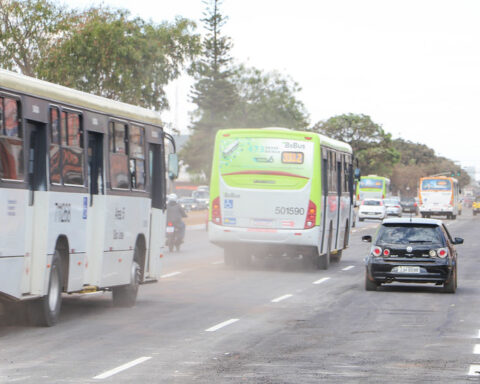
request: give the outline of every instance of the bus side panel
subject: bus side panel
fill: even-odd
[[[149,228],[150,208],[151,200],[147,198],[109,195],[107,198],[107,211],[106,220],[105,243],[101,282],[101,287],[106,287],[127,284],[130,282],[131,274],[131,265],[133,260],[135,244],[138,235],[141,234],[145,236],[146,244],[149,245]]]
[[[77,291],[82,289],[84,284],[86,271],[86,264],[85,260],[86,256],[87,232],[88,204],[88,195],[83,193],[49,192],[48,204],[49,208],[47,253],[53,256],[59,236],[65,236],[68,242],[68,255],[69,259],[68,282],[67,291],[72,292]],[[36,197],[39,192],[35,192]]]
[[[166,213],[159,209],[152,208],[151,219],[151,225],[150,248],[148,254],[149,258],[146,264],[146,272],[145,277],[152,279],[159,279],[161,272],[161,259],[165,243],[166,219]]]
[[[107,196],[103,195],[94,195],[92,205],[89,204],[87,224],[87,252],[86,263],[88,263],[86,278],[84,283],[94,286],[100,286],[101,282],[101,275],[104,253],[104,246],[106,226],[106,222],[105,218],[107,214],[106,209],[106,204]]]
[[[27,218],[28,191],[19,189],[0,189],[0,223],[3,223],[0,227],[0,292],[18,298],[21,296],[23,283],[25,256],[29,251],[28,245],[31,240],[27,236],[31,233],[27,227]]]

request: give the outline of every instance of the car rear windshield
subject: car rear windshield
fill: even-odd
[[[377,244],[425,244],[429,245],[433,244],[441,246],[445,245],[444,237],[442,231],[437,225],[419,224],[411,225],[413,224],[383,224],[381,227],[377,236]]]
[[[381,202],[377,200],[364,200],[362,205],[375,206],[380,206],[381,204]]]

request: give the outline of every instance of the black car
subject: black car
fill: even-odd
[[[433,283],[437,285],[443,285],[444,291],[450,293],[455,293],[457,285],[457,253],[453,245],[463,244],[463,238],[452,239],[446,226],[439,220],[415,218],[405,218],[401,219],[387,219],[381,224],[372,242],[372,236],[363,236],[361,240],[373,243],[366,260],[365,290],[372,291],[384,283],[402,282],[409,283]]]
[[[419,209],[416,201],[415,198],[405,198],[400,201],[400,204],[404,213],[411,213],[418,214]]]

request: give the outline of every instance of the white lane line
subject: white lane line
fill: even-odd
[[[468,374],[470,376],[480,376],[480,365],[470,365],[470,366]]]
[[[238,319],[231,319],[226,321],[209,328],[204,331],[208,332],[212,332],[216,331],[220,329],[236,322],[240,320]]]
[[[125,364],[96,376],[92,378],[95,379],[104,379],[112,376],[127,369],[131,368],[148,360],[152,358],[150,357],[141,357],[137,359]]]
[[[175,276],[180,274],[183,272],[174,272],[160,276],[162,278],[167,278]]]
[[[480,344],[476,344],[474,347],[473,353],[476,354],[480,354]]]
[[[356,266],[349,265],[351,266],[348,266],[342,269],[342,271],[347,271],[352,269]]]
[[[324,282],[325,282],[331,278],[329,277],[326,277],[322,278],[312,283],[315,284],[320,284]]]
[[[222,260],[214,262],[211,264],[215,265],[224,264],[224,261]]]
[[[478,330],[478,333],[477,338],[480,338],[480,330]]]
[[[293,296],[292,294],[288,294],[281,296],[270,301],[273,303],[277,303],[281,301],[289,298]]]

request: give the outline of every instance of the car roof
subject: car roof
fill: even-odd
[[[417,218],[409,218],[403,217],[405,218],[390,218],[383,220],[382,224],[403,224],[401,225],[410,224],[414,225],[416,224],[420,224],[435,225],[440,226],[444,223],[440,220],[435,219]]]

